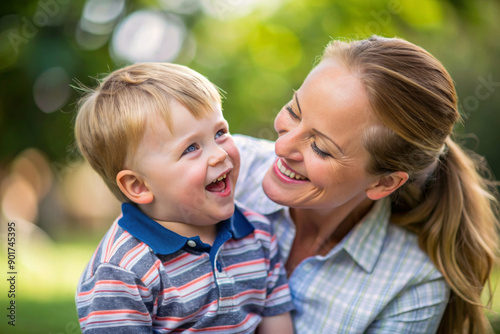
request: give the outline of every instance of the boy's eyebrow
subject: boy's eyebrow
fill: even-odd
[[[341,155],[345,155],[343,151],[337,143],[332,139],[325,134],[314,128],[312,130],[318,135],[333,143],[336,148],[343,154]],[[297,105],[299,112],[302,116],[302,113],[298,98],[298,95],[296,91],[294,94],[294,95]]]
[[[181,138],[177,145],[175,145],[176,149],[179,145],[179,150],[183,145],[190,144],[200,137],[201,133],[197,132]],[[228,128],[228,122],[224,119],[221,120],[214,124],[214,130],[217,131],[220,127],[224,126],[224,127]],[[209,131],[208,128],[207,131]]]

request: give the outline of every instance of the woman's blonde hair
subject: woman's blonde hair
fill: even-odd
[[[218,89],[203,76],[197,72],[181,65],[166,63],[139,63],[114,71],[101,81],[95,89],[82,88],[86,93],[79,101],[75,125],[75,137],[78,148],[93,168],[103,179],[108,187],[119,200],[123,202],[129,201],[127,197],[121,193],[116,183],[116,174],[123,169],[126,159],[133,156],[144,134],[146,127],[152,126],[160,117],[171,130],[170,117],[170,102],[176,100],[189,110],[197,118],[207,116],[216,108],[220,107],[221,101]]]
[[[383,125],[374,128],[363,135],[364,145],[372,157],[368,169],[371,173],[381,175],[403,170],[409,174],[409,181],[391,196],[393,211],[392,221],[415,231],[418,235],[420,245],[443,275],[452,290],[450,299],[437,333],[485,333],[491,330],[481,299],[481,294],[485,285],[489,283],[491,271],[498,258],[498,205],[494,183],[483,173],[487,170],[484,160],[471,152],[466,153],[451,137],[455,123],[460,120],[455,89],[451,77],[441,63],[425,50],[403,39],[374,36],[366,40],[346,42],[333,40],[324,51],[323,60],[332,58],[341,62],[359,77],[365,88],[373,111]],[[493,292],[489,289],[490,301]]]

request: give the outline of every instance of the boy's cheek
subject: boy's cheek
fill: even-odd
[[[228,150],[226,151],[231,159],[233,163],[233,169],[232,173],[234,177],[232,182],[236,182],[237,179],[239,174],[240,162],[240,154],[238,149],[231,137],[231,141],[232,147]]]
[[[240,153],[232,137],[230,137],[227,142],[225,149],[229,156],[232,160],[235,168],[238,167],[239,170],[240,160]]]

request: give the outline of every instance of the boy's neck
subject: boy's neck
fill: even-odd
[[[154,220],[158,223],[171,231],[188,238],[192,237],[199,236],[202,241],[207,244],[212,245],[216,237],[217,233],[217,225],[197,226],[179,222],[170,222]]]

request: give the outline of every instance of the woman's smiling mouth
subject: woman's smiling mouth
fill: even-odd
[[[308,182],[309,180],[304,176],[300,174],[296,171],[292,169],[284,162],[283,162],[281,158],[278,158],[275,163],[273,167],[275,173],[279,178],[285,182],[290,183],[299,183]]]
[[[288,166],[285,167],[284,163],[280,160],[282,159],[278,159],[277,162],[278,169],[279,169],[281,173],[289,177],[290,178],[300,180],[304,180],[307,178],[296,172],[287,168]]]

